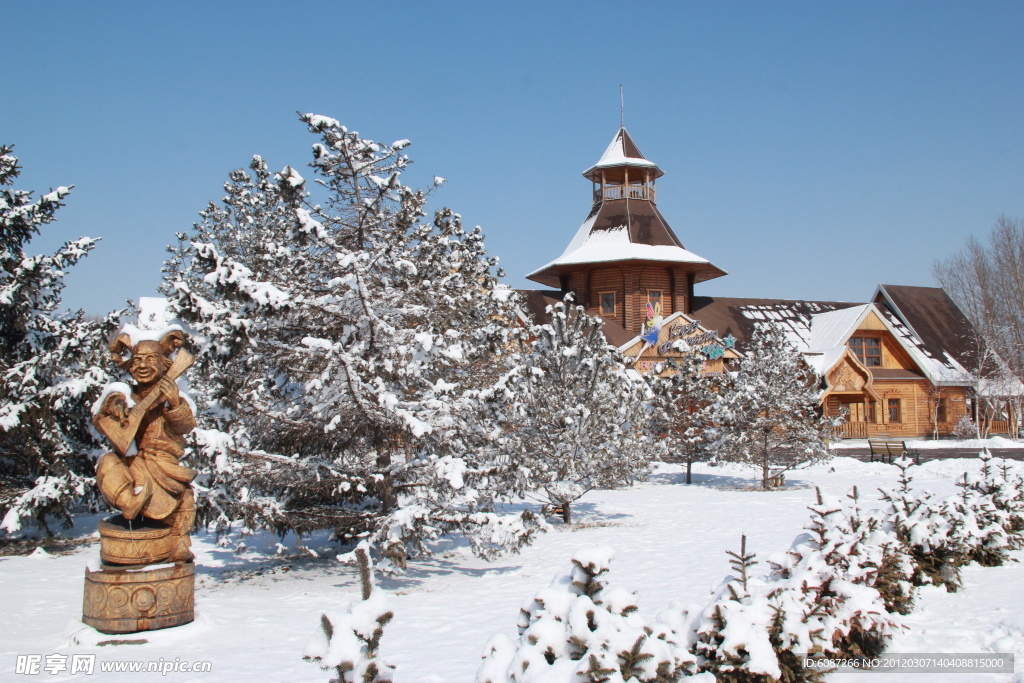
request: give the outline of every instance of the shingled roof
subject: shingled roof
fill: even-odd
[[[702,326],[710,330],[716,330],[721,337],[731,334],[741,345],[749,340],[756,328],[758,322],[770,320],[787,327],[795,342],[801,340],[805,346],[809,340],[812,315],[852,307],[859,304],[846,302],[812,301],[772,299],[711,297],[697,296],[693,300],[691,317],[701,321]]]
[[[885,285],[880,285],[873,300],[877,303],[886,305],[920,340],[924,351],[930,356],[941,360],[947,353],[966,368],[972,371],[977,367],[977,356],[973,334],[973,326],[943,289],[930,287]]]

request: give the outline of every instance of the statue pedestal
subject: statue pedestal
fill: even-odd
[[[194,619],[194,562],[151,566],[116,566],[103,564],[100,571],[86,571],[83,605],[83,622],[103,633],[120,634],[161,629],[191,623]]]
[[[172,555],[170,528],[162,522],[140,518],[129,521],[118,515],[99,522],[102,566],[99,571],[86,570],[83,610],[83,622],[104,633],[115,634],[155,630],[189,623],[194,620],[194,562],[163,563]]]
[[[127,520],[121,515],[116,515],[100,522],[98,526],[101,540],[101,559],[105,564],[116,565],[140,565],[157,564],[167,561],[173,550],[170,526],[162,522],[139,517],[133,520]]]

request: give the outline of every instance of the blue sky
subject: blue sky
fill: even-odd
[[[380,2],[0,2],[0,142],[15,145],[24,170],[17,187],[41,191],[68,183],[76,186],[58,220],[33,242],[33,254],[86,234],[104,240],[68,277],[65,304],[99,314],[156,291],[165,248],[210,200],[219,199],[228,172],[261,153],[274,168],[306,165],[313,138],[296,119],[295,110],[328,114],[374,140],[412,139],[409,184],[426,186],[435,174],[450,180],[434,198],[483,228],[513,287],[531,286],[523,276],[559,255],[589,211],[589,184],[579,173],[596,161],[618,128],[618,85],[626,87],[626,126],[644,154],[662,167],[658,206],[685,245],[731,274],[697,287],[700,295],[866,300],[878,284],[932,285],[931,264],[958,249],[969,234],[985,235],[999,214],[1024,215],[1024,3],[868,2]]]

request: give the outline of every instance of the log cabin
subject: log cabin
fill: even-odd
[[[544,319],[546,307],[570,294],[589,314],[602,317],[605,337],[632,361],[641,375],[693,350],[706,354],[708,372],[722,372],[742,353],[743,345],[760,326],[783,325],[792,343],[821,377],[820,408],[826,415],[847,415],[840,435],[851,439],[879,436],[902,438],[950,435],[960,417],[977,410],[972,393],[976,363],[971,324],[942,288],[880,285],[867,303],[696,296],[695,285],[726,275],[726,271],[685,248],[657,208],[656,181],[664,172],[642,154],[624,127],[620,128],[598,162],[582,173],[592,184],[592,209],[562,255],[526,276],[549,290],[520,290],[526,310],[536,319]],[[992,422],[994,433],[1009,431],[1011,420]]]

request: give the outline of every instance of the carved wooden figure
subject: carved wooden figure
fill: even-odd
[[[102,569],[98,572],[87,570],[82,621],[106,633],[129,633],[184,624],[193,620],[194,569],[189,535],[196,515],[191,483],[197,472],[178,463],[184,452],[184,436],[195,428],[194,414],[174,382],[193,362],[193,357],[183,347],[186,335],[176,326],[155,338],[133,340],[131,332],[149,338],[134,328],[126,328],[111,345],[113,359],[135,379],[135,386],[118,383],[109,384],[96,409],[92,424],[111,441],[113,449],[97,462],[97,484],[104,499],[123,513],[100,523]]]

